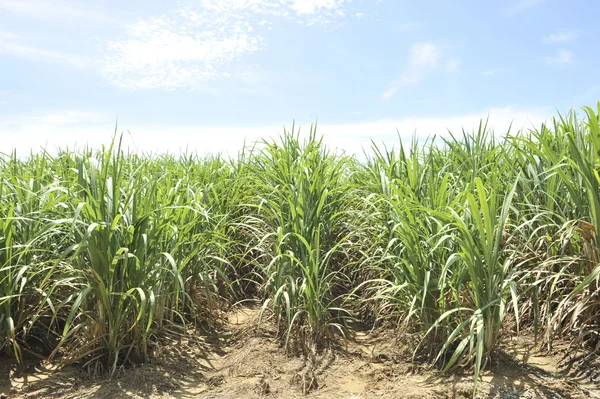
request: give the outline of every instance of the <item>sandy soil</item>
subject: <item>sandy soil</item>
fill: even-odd
[[[167,346],[159,359],[134,369],[129,369],[110,379],[93,379],[74,367],[56,371],[44,364],[31,364],[19,369],[11,362],[0,359],[0,398],[51,398],[64,399],[87,398],[120,398],[169,399],[308,398],[337,399],[352,398],[472,398],[473,379],[468,375],[439,376],[434,370],[416,366],[403,356],[394,355],[394,340],[389,332],[357,332],[355,338],[343,347],[327,351],[320,357],[315,372],[308,372],[301,357],[289,357],[277,342],[272,328],[266,327],[257,332],[255,328],[259,312],[257,308],[249,307],[230,313],[228,322],[229,336],[207,340],[202,344],[179,341]],[[528,349],[527,337],[512,340],[496,357],[493,364],[484,374],[477,394],[478,398],[600,398],[600,384],[591,382],[589,376],[575,374],[561,366],[560,349],[552,356]]]

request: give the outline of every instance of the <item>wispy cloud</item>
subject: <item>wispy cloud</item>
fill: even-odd
[[[0,134],[3,138],[4,143],[0,145],[0,152],[9,152],[15,149],[21,153],[26,153],[32,150],[37,151],[41,148],[52,150],[59,148],[71,148],[75,145],[80,144],[82,148],[87,143],[97,148],[104,144],[109,143],[111,139],[111,124],[114,132],[114,118],[95,112],[75,110],[59,110],[40,112],[33,112],[29,114],[5,115],[0,119]],[[78,136],[77,131],[81,132]]]
[[[428,41],[413,44],[410,48],[405,67],[399,78],[389,83],[388,87],[381,97],[385,100],[390,100],[400,89],[410,86],[416,85],[432,72],[439,68],[442,63],[442,49],[440,45]],[[456,59],[451,59],[445,63],[447,72],[456,72],[460,65],[460,60]]]
[[[74,110],[59,110],[61,111],[50,112],[40,115],[37,119],[37,123],[48,125],[58,125],[63,126],[78,125],[84,123],[97,123],[102,121],[102,114],[95,112],[90,112]]]
[[[561,67],[561,68],[573,63],[574,57],[573,53],[566,49],[562,48],[558,49],[556,54],[545,58],[545,62],[549,65],[556,67]]]
[[[536,127],[550,118],[554,110],[550,107],[530,107],[507,106],[489,108],[457,115],[443,116],[436,115],[367,121],[340,124],[320,123],[319,132],[324,135],[324,142],[332,148],[361,156],[363,149],[370,149],[371,140],[391,147],[399,145],[398,132],[402,141],[410,141],[415,133],[418,140],[433,136],[448,136],[448,130],[453,132],[476,129],[481,119],[489,118],[489,126],[498,134],[505,134],[511,124],[513,130]],[[44,147],[48,149],[82,147],[89,145],[96,148],[111,141],[114,130],[114,116],[71,110],[24,116],[0,119],[0,152],[6,152],[16,148],[21,153]],[[232,156],[242,149],[244,143],[251,144],[260,139],[276,138],[282,131],[281,127],[271,125],[243,128],[188,125],[151,126],[121,123],[120,129],[132,132],[124,136],[124,146],[134,151],[179,153],[187,148],[214,153],[223,152]]]
[[[60,109],[56,110],[36,111],[27,114],[13,115],[0,118],[0,130],[7,130],[8,127],[23,126],[32,124],[37,126],[56,127],[81,126],[83,125],[88,126],[92,124],[99,123],[106,121],[107,116],[97,112],[86,111],[70,109]]]
[[[394,25],[394,29],[401,32],[405,32],[412,31],[416,29],[420,26],[421,23],[416,21],[411,21],[413,22],[407,22]]]
[[[518,14],[529,10],[539,6],[547,2],[547,0],[518,0],[513,3],[508,12],[508,16],[513,16]]]
[[[461,61],[458,59],[452,59],[447,62],[446,67],[447,72],[451,74],[458,72],[460,69]]]
[[[341,15],[344,0],[195,0],[185,4],[164,14],[140,21],[127,27],[127,37],[108,41],[108,53],[102,69],[103,76],[110,82],[124,89],[155,89],[172,90],[181,88],[192,89],[201,88],[204,83],[235,75],[236,63],[246,56],[250,55],[267,46],[263,33],[270,28],[270,23],[273,19],[292,16],[300,22],[314,22],[324,15]]]
[[[82,18],[89,20],[96,20],[104,22],[113,20],[113,18],[102,13],[100,9],[94,8],[92,0],[81,2],[73,0],[55,0],[51,1],[43,0],[0,0],[0,12],[5,12],[20,15],[31,18],[40,19],[53,19],[60,18],[66,20],[70,19],[77,21]],[[86,6],[81,6],[86,3]]]
[[[483,74],[481,75],[492,76],[500,74],[505,73],[512,71],[512,68],[490,68],[492,69],[488,69],[481,72]]]
[[[309,15],[325,11],[340,10],[344,4],[345,0],[291,0],[291,2],[286,2],[284,1],[278,2],[283,5],[287,3],[291,9],[293,9],[297,14],[302,15]]]
[[[560,32],[556,32],[547,36],[543,38],[544,43],[558,43],[562,44],[570,42],[577,39],[579,37],[579,33],[574,31],[564,31]]]
[[[37,62],[58,63],[67,65],[78,68],[84,68],[89,64],[89,60],[84,57],[69,54],[25,44],[15,35],[0,32],[0,54],[7,54],[19,58]]]
[[[175,89],[183,87],[195,87],[204,82],[214,80],[225,72],[224,66],[229,62],[239,59],[242,55],[254,53],[262,46],[263,38],[255,33],[253,27],[246,22],[233,18],[223,17],[213,21],[209,16],[186,10],[180,10],[172,15],[167,15],[140,22],[128,28],[129,36],[126,40],[115,40],[108,43],[110,53],[103,67],[103,74],[109,82],[126,89]]]

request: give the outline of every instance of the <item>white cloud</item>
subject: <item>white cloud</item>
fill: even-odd
[[[38,126],[54,127],[83,126],[87,126],[104,121],[107,116],[97,112],[92,112],[73,110],[56,110],[58,111],[36,112],[32,114],[13,115],[0,118],[0,130],[5,130],[9,127],[22,127],[32,124]]]
[[[512,71],[512,69],[510,68],[494,68],[486,70],[485,70],[482,72],[480,72],[484,75],[489,76],[493,76],[498,74],[505,73]]]
[[[454,116],[408,117],[400,119],[388,119],[345,124],[335,124],[319,123],[318,133],[324,135],[324,141],[332,148],[361,156],[363,149],[369,149],[371,140],[391,147],[398,143],[398,131],[403,141],[410,141],[414,135],[421,140],[432,135],[447,136],[447,131],[460,132],[462,128],[469,130],[476,129],[480,120],[489,117],[489,126],[499,135],[504,134],[512,123],[512,131],[524,128],[539,127],[541,123],[548,120],[553,113],[553,108],[539,107],[521,108],[513,106],[489,108],[488,109]],[[111,141],[114,131],[114,118],[107,115],[74,111],[63,111],[44,115],[6,118],[0,124],[0,136],[4,138],[0,144],[0,152],[7,152],[15,149],[22,154],[45,147],[49,150],[89,146],[96,148]],[[187,149],[201,153],[223,153],[235,156],[245,143],[250,145],[258,140],[275,138],[284,130],[278,126],[266,126],[249,128],[197,126],[159,126],[131,125],[120,123],[119,131],[130,131],[124,135],[125,146],[134,151],[178,153]],[[302,132],[307,133],[308,123],[302,127]]]
[[[84,57],[64,53],[52,50],[45,49],[21,43],[17,36],[0,32],[0,54],[5,54],[28,60],[40,62],[59,63],[79,68],[84,68],[89,64],[89,60]]]
[[[508,15],[511,16],[524,12],[541,5],[547,2],[547,0],[517,0],[512,6],[509,11]]]
[[[449,60],[446,66],[447,72],[452,74],[458,72],[460,68],[461,62],[459,59],[452,59],[450,60]]]
[[[59,125],[63,126],[68,125],[76,125],[84,123],[99,123],[102,119],[102,115],[95,112],[86,112],[71,110],[63,110],[63,111],[48,113],[42,115],[37,118],[37,120],[40,124],[47,125]]]
[[[111,52],[102,69],[103,74],[108,81],[122,88],[129,89],[145,89],[156,88],[169,90],[184,87],[195,87],[204,82],[217,79],[225,70],[224,66],[246,54],[251,54],[261,47],[263,39],[254,33],[252,25],[234,17],[223,16],[214,20],[208,15],[180,9],[176,15],[163,16],[140,22],[128,28],[129,39],[112,41],[108,45]]]
[[[341,14],[344,0],[197,0],[187,2],[183,5],[164,14],[140,21],[127,27],[127,37],[113,40],[108,43],[108,53],[102,68],[103,76],[110,82],[124,89],[157,89],[170,90],[182,88],[193,89],[202,88],[204,84],[222,77],[234,75],[235,63],[265,47],[267,42],[260,32],[270,29],[272,19],[293,15],[301,22],[313,23],[332,13]]]
[[[7,12],[25,15],[30,17],[43,18],[47,18],[60,15],[73,16],[77,16],[81,14],[81,10],[71,6],[67,3],[58,1],[52,2],[37,0],[0,0],[0,10]]]
[[[314,14],[318,12],[325,11],[339,10],[344,4],[344,0],[291,0],[288,4],[297,14],[301,15],[310,14]]]
[[[577,32],[572,31],[568,32],[564,31],[562,32],[557,32],[544,37],[544,43],[567,43],[577,39],[579,37],[579,33]]]
[[[383,99],[387,100],[391,98],[401,89],[405,87],[418,84],[425,77],[439,66],[442,55],[442,50],[440,46],[431,42],[423,42],[413,44],[410,49],[405,68],[398,79],[390,83],[383,95]]]
[[[99,113],[69,110],[58,111],[25,115],[13,115],[0,118],[0,134],[6,142],[0,145],[0,152],[6,153],[16,149],[19,153],[24,154],[44,148],[51,150],[59,148],[72,148],[78,143],[82,148],[87,143],[97,148],[107,143],[106,137],[110,138],[108,126],[110,125],[109,118]],[[102,126],[106,122],[106,127]]]
[[[103,14],[99,8],[93,8],[93,0],[89,0],[85,1],[86,7],[82,7],[82,2],[71,0],[55,0],[51,1],[45,0],[0,0],[0,12],[6,12],[36,19],[49,19],[62,18],[66,20],[69,18],[76,20],[83,18],[90,20],[96,20],[105,22],[113,19]]]
[[[378,144],[382,143],[390,147],[398,144],[398,131],[402,141],[406,143],[415,138],[422,141],[433,136],[442,137],[449,137],[448,131],[458,133],[464,129],[470,131],[477,128],[481,120],[489,119],[488,127],[494,131],[496,135],[504,135],[511,126],[512,132],[522,129],[535,127],[539,128],[542,123],[550,119],[554,110],[550,107],[539,107],[521,108],[514,106],[507,106],[503,107],[492,107],[488,109],[454,116],[434,116],[408,117],[400,119],[388,119],[371,122],[329,125],[320,123],[319,132],[325,135],[325,142],[332,148],[336,148],[359,155],[363,153],[363,149],[369,149],[371,140]]]
[[[394,25],[394,29],[401,32],[405,32],[412,31],[419,27],[421,24],[420,22],[412,21],[413,22],[409,22],[398,24],[399,25]]]
[[[557,52],[554,56],[546,57],[545,60],[547,64],[552,66],[559,67],[564,67],[568,65],[573,63],[574,56],[572,52],[566,49],[562,48],[557,50]]]

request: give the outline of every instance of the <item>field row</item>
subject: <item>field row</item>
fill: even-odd
[[[282,342],[299,347],[310,358],[333,338],[346,335],[352,318],[368,325],[385,324],[403,331],[407,348],[445,370],[471,366],[477,378],[505,332],[531,328],[548,346],[558,334],[582,346],[594,347],[600,343],[599,243],[600,213],[600,124],[597,111],[585,107],[581,117],[574,113],[557,117],[552,126],[495,137],[483,123],[477,131],[386,148],[374,144],[366,161],[327,150],[314,130],[302,138],[293,129],[272,142],[262,142],[230,161],[219,157],[135,155],[122,150],[118,140],[103,150],[33,154],[25,159],[14,154],[0,157],[0,349],[19,360],[32,354],[63,364],[77,363],[96,372],[112,372],[122,366],[145,361],[164,334],[183,334],[191,328],[208,332],[218,328],[220,309],[247,298],[262,299],[262,317],[274,317]]]

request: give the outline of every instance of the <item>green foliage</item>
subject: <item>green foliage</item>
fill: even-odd
[[[341,253],[347,243],[345,217],[349,189],[343,182],[347,159],[330,154],[316,137],[312,128],[308,138],[303,144],[295,133],[284,134],[280,142],[264,143],[264,147],[253,160],[252,167],[257,180],[259,200],[257,212],[267,230],[264,235],[270,242],[266,255],[267,262],[260,272],[263,277],[263,291],[267,297],[263,309],[271,305],[288,340],[292,329],[306,327],[304,334],[312,345],[316,345],[332,327],[343,333],[343,319],[346,311],[338,307],[336,295],[344,266],[337,255]]]
[[[294,339],[311,356],[337,335],[346,336],[349,320],[397,326],[405,333],[404,343],[445,370],[471,367],[477,379],[506,332],[530,327],[550,346],[555,335],[570,336],[575,344],[596,346],[600,335],[600,243],[600,102],[596,111],[586,106],[583,119],[573,111],[536,130],[508,133],[497,138],[482,121],[477,131],[407,144],[399,140],[397,150],[374,146],[364,161],[329,151],[312,127],[304,140],[294,128],[274,141],[258,143],[240,153],[239,158],[126,154],[117,141],[100,150],[45,152],[19,158],[16,153],[0,156],[0,350],[21,360],[27,351],[63,363],[79,363],[99,373],[146,360],[163,335],[217,329],[221,306],[257,297],[263,299],[262,317],[274,316],[283,343]]]

